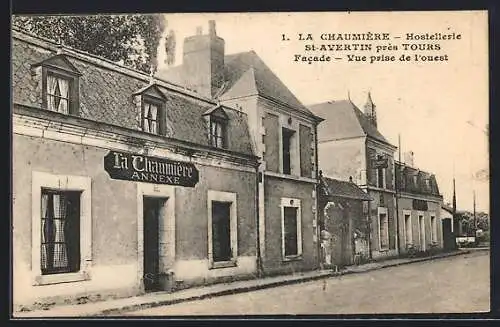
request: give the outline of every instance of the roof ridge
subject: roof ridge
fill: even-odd
[[[141,79],[149,83],[151,78],[149,74],[125,65],[122,65],[103,57],[89,53],[85,51],[72,47],[66,45],[62,45],[51,39],[40,36],[24,30],[18,27],[11,29],[16,35],[11,35],[11,37],[19,39],[23,41],[32,43],[35,41],[26,39],[25,37],[33,38],[40,43],[46,43],[44,44],[34,44],[42,48],[45,44],[45,48],[51,51],[58,51],[54,49],[50,47],[57,47],[67,52],[63,54],[71,54],[75,56],[79,59],[90,61],[98,61],[90,63],[100,65],[115,72],[125,73],[134,78]],[[213,103],[212,100],[204,97],[198,93],[191,90],[181,85],[176,84],[154,75],[154,82],[165,87],[169,87],[176,91],[196,98],[202,101]]]

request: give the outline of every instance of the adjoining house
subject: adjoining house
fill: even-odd
[[[225,55],[225,41],[217,35],[215,21],[210,21],[208,34],[203,34],[201,27],[197,29],[197,34],[185,38],[183,46],[183,62],[181,66],[168,68],[157,73],[159,77],[194,90],[199,94],[225,105],[236,108],[247,116],[254,153],[260,158],[258,172],[258,205],[259,237],[258,251],[260,255],[262,272],[267,275],[314,269],[319,266],[318,252],[319,248],[317,222],[316,194],[317,180],[317,126],[322,120],[305,107],[260,58],[254,51]]]
[[[434,174],[414,168],[412,163],[402,164],[394,161],[394,154],[397,147],[391,144],[377,129],[377,111],[369,92],[363,113],[351,100],[331,101],[310,106],[311,111],[326,120],[318,126],[318,138],[319,164],[325,175],[345,181],[350,178],[374,200],[364,204],[371,218],[370,225],[370,254],[373,259],[396,256],[406,252],[409,247],[422,251],[443,247],[443,238],[440,214],[442,200]]]
[[[318,192],[318,202],[319,226],[321,231],[322,241],[321,245],[322,251],[322,263],[325,267],[332,266],[340,267],[360,262],[369,258],[369,219],[368,212],[362,209],[368,207],[363,205],[364,202],[372,200],[370,196],[356,185],[355,185],[351,178],[349,181],[343,181],[322,176],[320,170],[320,184]]]
[[[13,208],[13,299],[16,306],[46,301],[65,301],[83,296],[92,297],[121,296],[230,279],[254,277],[258,271],[257,186],[259,182],[258,159],[254,154],[253,141],[246,113],[227,104],[220,104],[194,92],[99,58],[17,30],[12,30]],[[309,219],[302,225],[309,226],[312,220],[311,191],[302,201],[303,216]],[[270,203],[281,201],[268,196]]]
[[[354,182],[374,200],[364,204],[371,218],[371,240],[370,247],[372,259],[397,255],[396,242],[396,221],[394,175],[394,153],[396,149],[377,129],[377,122],[376,107],[369,93],[363,112],[350,100],[331,101],[310,106],[311,111],[326,120],[318,128],[318,150],[319,165],[323,171],[324,175],[342,180],[348,180],[351,176]]]
[[[443,230],[443,223],[441,219],[441,211],[443,198],[439,191],[436,179],[434,175],[416,168],[413,166],[413,152],[405,163],[395,162],[397,184],[398,192],[397,197],[399,212],[400,253],[408,252],[410,249],[418,251],[428,251],[438,248],[442,249],[444,245]]]
[[[454,209],[444,203],[441,207],[440,213],[442,225],[443,237],[443,248],[446,250],[455,250],[457,247],[455,232],[458,231],[458,228],[454,218],[453,210]]]

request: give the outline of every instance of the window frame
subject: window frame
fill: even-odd
[[[378,239],[379,251],[388,251],[390,247],[389,226],[388,222],[389,222],[388,212],[387,208],[383,207],[378,207],[377,212],[378,235]],[[382,214],[386,216],[384,225],[387,231],[386,236],[387,245],[386,247],[382,247],[381,227],[382,227],[381,220],[381,218],[380,220]]]
[[[431,237],[431,241],[433,244],[437,244],[438,242],[438,232],[437,219],[435,214],[431,213],[430,216],[430,225]]]
[[[52,196],[52,203],[53,205],[55,200],[54,195],[65,195],[65,197],[73,197],[78,198],[78,214],[76,232],[78,236],[78,240],[72,240],[63,230],[64,240],[63,244],[65,245],[67,250],[75,245],[71,244],[75,242],[78,247],[77,261],[72,257],[73,255],[72,251],[67,251],[67,258],[68,263],[66,267],[59,268],[51,267],[46,269],[45,272],[42,268],[42,275],[48,275],[79,272],[80,268],[80,234],[80,209],[81,191],[56,190],[43,187],[41,191],[41,195],[46,194],[48,199],[47,208],[47,214],[51,211],[48,205],[50,202],[49,198]],[[41,221],[46,220],[46,225],[51,219],[54,225],[56,220],[64,220],[65,224],[67,224],[69,219],[76,219],[73,217],[67,215],[63,218],[56,218],[55,212],[50,218],[48,214],[44,216],[42,211],[41,217]],[[45,242],[40,242],[46,246],[55,246],[61,242],[56,241],[54,237],[54,240],[49,240],[45,239]],[[76,265],[79,269],[73,269],[76,267],[72,267],[72,263]],[[41,230],[41,235],[45,234],[43,230]],[[51,255],[55,255],[54,251]],[[46,254],[48,260],[49,255]]]
[[[281,230],[282,260],[285,261],[298,260],[302,259],[303,248],[302,239],[302,225],[301,204],[301,200],[296,198],[281,198],[281,202],[280,206],[281,212]],[[292,207],[297,208],[297,215],[296,219],[297,231],[297,254],[285,256],[285,207]]]
[[[209,190],[207,194],[207,199],[208,229],[207,227],[208,234],[207,241],[209,269],[226,268],[237,266],[238,249],[237,214],[237,193]],[[231,257],[229,261],[214,261],[213,254],[213,250],[212,207],[213,202],[222,202],[231,203],[230,208],[230,223],[229,221],[230,231]]]
[[[57,67],[50,65],[42,65],[42,108],[49,111],[54,112],[65,115],[74,115],[79,116],[80,113],[79,108],[79,75],[62,68]],[[68,113],[62,113],[58,111],[53,110],[48,108],[48,99],[49,95],[47,89],[48,80],[49,74],[57,78],[64,79],[68,80]]]
[[[280,139],[280,145],[281,159],[280,166],[282,175],[296,175],[295,163],[294,162],[296,158],[297,154],[297,150],[295,148],[297,134],[296,130],[281,126]],[[284,148],[285,142],[285,133],[288,137],[288,172],[285,172],[285,153]],[[300,168],[299,170],[299,176],[300,174]],[[300,154],[299,152],[299,158]],[[300,164],[300,158],[299,159]]]
[[[92,258],[91,243],[92,238],[91,193],[91,178],[87,176],[63,175],[57,175],[44,172],[32,171],[32,178],[32,248],[31,263],[32,281],[34,286],[88,280],[91,278],[90,274]],[[80,270],[76,272],[43,275],[41,269],[41,199],[42,189],[48,189],[60,191],[80,191]]]
[[[228,147],[227,126],[227,119],[224,119],[220,117],[216,117],[215,115],[210,115],[209,120],[209,137],[210,145],[213,147],[223,149],[227,149]],[[217,143],[215,146],[213,141],[215,137],[216,141],[220,138],[212,133],[214,123],[216,126],[217,124],[221,127],[221,131],[222,135],[221,138],[222,144],[220,147]]]
[[[142,132],[154,135],[158,135],[163,136],[165,135],[166,115],[166,108],[165,101],[156,97],[146,94],[142,94],[141,97],[140,127]],[[157,132],[153,133],[149,131],[145,131],[144,126],[144,120],[145,108],[146,104],[154,104],[157,108],[156,123],[157,121]]]
[[[406,247],[408,245],[412,245],[413,243],[413,228],[411,211],[407,210],[403,210],[403,217],[404,229],[405,243]],[[409,224],[410,237],[409,241],[408,239],[407,234],[408,228],[407,230]],[[408,222],[409,222],[407,225],[406,219],[407,215],[409,217]]]

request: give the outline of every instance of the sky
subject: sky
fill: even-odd
[[[413,151],[415,166],[435,174],[445,202],[452,200],[452,179],[456,178],[457,208],[464,210],[473,210],[473,192],[476,192],[476,210],[489,212],[489,181],[472,178],[475,172],[489,167],[488,138],[485,129],[488,123],[488,38],[487,11],[455,11],[451,12],[333,12],[311,13],[272,13],[166,14],[167,32],[172,28],[176,34],[176,65],[182,64],[182,44],[184,38],[195,34],[197,25],[202,27],[204,35],[208,30],[208,20],[215,19],[217,34],[225,40],[225,54],[254,50],[304,105],[333,100],[351,99],[361,109],[369,91],[377,108],[378,128],[391,143],[397,146],[400,134],[402,152]],[[368,33],[391,33],[390,41],[378,41],[377,45],[398,45],[398,51],[382,53],[396,56],[396,62],[349,62],[345,60],[310,64],[293,61],[295,54],[305,54],[304,44],[366,43],[362,41],[322,41],[319,36],[323,33]],[[423,44],[439,44],[440,50],[415,52],[421,54],[448,55],[448,60],[440,62],[397,62],[407,33],[436,33],[449,34],[461,34],[461,40],[428,41],[417,41]],[[315,41],[298,41],[297,33],[311,33]],[[348,52],[327,52],[334,57],[345,56]],[[159,50],[159,63],[163,62],[165,54]],[[282,41],[284,33],[290,41]],[[373,53],[355,52],[360,55]],[[391,39],[399,35],[402,39]]]

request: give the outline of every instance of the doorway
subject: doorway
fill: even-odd
[[[159,261],[160,257],[159,252],[159,246],[160,242],[159,238],[160,222],[162,210],[166,202],[165,198],[145,197],[143,199],[143,213],[144,225],[143,229],[144,253],[143,270],[144,274],[143,278],[144,282],[144,287],[146,292],[156,291],[160,290],[159,269]]]

